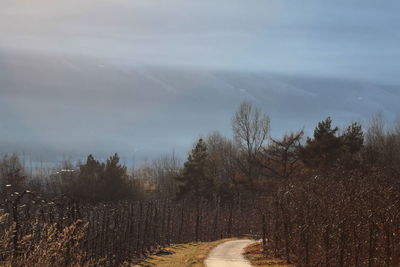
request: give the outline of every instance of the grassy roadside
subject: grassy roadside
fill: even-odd
[[[158,256],[157,255],[151,256],[144,260],[140,263],[136,265],[132,265],[132,267],[151,267],[155,266],[160,267],[186,267],[190,266],[197,267],[204,267],[203,261],[207,256],[211,249],[222,243],[233,239],[224,239],[220,240],[211,242],[199,242],[195,243],[183,244],[174,245],[165,249],[166,255],[162,255]]]
[[[245,258],[250,261],[253,266],[268,267],[294,267],[294,265],[288,265],[285,260],[266,258],[263,253],[262,244],[258,242],[247,247],[244,254]]]

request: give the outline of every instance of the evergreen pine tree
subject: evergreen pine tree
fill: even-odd
[[[93,155],[89,155],[85,164],[80,165],[79,177],[74,186],[74,190],[72,191],[77,198],[93,202],[102,201],[114,201],[126,199],[134,197],[134,191],[132,185],[129,181],[126,166],[122,166],[119,162],[120,159],[117,153],[107,159],[106,163],[102,163],[94,159]]]
[[[189,196],[193,196],[197,198],[204,197],[211,197],[213,193],[214,188],[214,184],[212,179],[207,175],[207,160],[208,154],[206,145],[202,139],[199,140],[195,146],[192,150],[190,155],[188,156],[188,160],[184,163],[184,167],[181,175],[177,177],[179,183],[179,187],[177,195],[179,197]]]
[[[319,122],[317,126],[314,131],[313,139],[308,138],[305,146],[302,151],[302,158],[304,163],[309,167],[319,169],[326,169],[336,161],[340,154],[341,146],[341,140],[337,135],[338,127],[332,127],[332,121],[330,117],[329,117],[323,121]]]
[[[364,135],[361,124],[355,122],[348,126],[345,132],[340,136],[341,140],[341,164],[347,168],[353,168],[359,165],[360,159],[355,156],[359,153],[363,147],[364,143]]]
[[[346,130],[341,136],[342,145],[345,151],[351,154],[354,154],[360,151],[363,146],[364,142],[364,134],[362,128],[362,127],[359,123],[355,122],[348,126]]]

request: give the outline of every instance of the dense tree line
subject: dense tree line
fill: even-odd
[[[66,162],[48,175],[28,175],[17,156],[4,156],[0,161],[0,191],[3,205],[8,206],[25,188],[49,200],[61,195],[70,202],[67,210],[75,210],[77,204],[84,208],[80,218],[89,223],[87,234],[92,237],[86,240],[87,253],[99,256],[109,256],[117,251],[107,247],[107,242],[120,231],[129,232],[131,237],[122,236],[113,247],[125,252],[121,259],[130,253],[163,246],[168,243],[215,239],[220,237],[247,234],[262,238],[266,254],[284,258],[300,266],[396,266],[400,264],[399,216],[400,204],[400,124],[390,127],[385,124],[381,115],[374,116],[366,127],[356,122],[341,128],[335,126],[330,116],[316,125],[312,136],[306,137],[302,130],[276,138],[270,137],[270,117],[248,102],[243,102],[232,118],[233,138],[228,138],[216,132],[196,140],[185,162],[181,164],[174,154],[161,157],[134,170],[130,170],[121,164],[117,153],[102,163],[90,154],[85,162],[76,165]],[[239,213],[244,214],[254,223],[247,226],[240,224]],[[140,219],[140,224],[148,225],[150,221],[156,225],[153,230],[134,228]],[[108,216],[118,221],[122,228],[107,232],[113,224]],[[204,235],[205,224],[213,226],[212,235]],[[124,242],[128,243],[128,249],[121,247]],[[60,217],[60,213],[54,212],[53,217]],[[153,232],[153,237],[147,236],[148,231]],[[167,220],[170,215],[175,219]]]
[[[397,171],[400,135],[398,131],[385,129],[381,118],[375,117],[364,135],[361,124],[353,123],[340,132],[338,127],[332,127],[332,120],[328,118],[317,125],[313,135],[303,144],[296,143],[298,135],[289,136],[293,142],[287,142],[288,136],[279,142],[274,142],[266,149],[276,156],[276,144],[292,144],[290,149],[284,146],[280,149],[282,157],[281,165],[286,166],[286,162],[293,162],[290,174],[286,179],[279,179],[277,189],[262,203],[263,215],[262,225],[264,249],[267,255],[284,258],[298,266],[398,266],[400,262],[400,192],[400,177]],[[270,154],[267,153],[260,158],[268,159]],[[295,153],[286,154],[287,150]],[[273,173],[280,169],[275,167]],[[287,173],[285,166],[283,173]]]

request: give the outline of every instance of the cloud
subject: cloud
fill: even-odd
[[[397,46],[400,40],[396,30],[400,24],[400,20],[396,12],[400,4],[392,0],[378,5],[373,1],[332,1],[325,3],[318,1],[308,1],[300,5],[288,0],[253,1],[249,2],[224,0],[218,1],[171,0],[167,1],[157,0],[146,1],[134,0],[67,0],[52,1],[44,0],[35,1],[19,0],[15,1],[5,0],[0,3],[0,50],[7,51],[11,49],[73,54],[98,57],[120,63],[160,65],[188,65],[209,68],[244,70],[263,70],[298,73],[347,76],[352,77],[398,81],[394,71],[395,63],[400,57]]]

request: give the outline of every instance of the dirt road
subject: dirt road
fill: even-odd
[[[229,241],[221,244],[214,248],[210,253],[205,261],[206,267],[251,267],[252,265],[243,257],[242,253],[244,252],[244,248],[255,241],[249,240],[237,240],[235,241]]]

